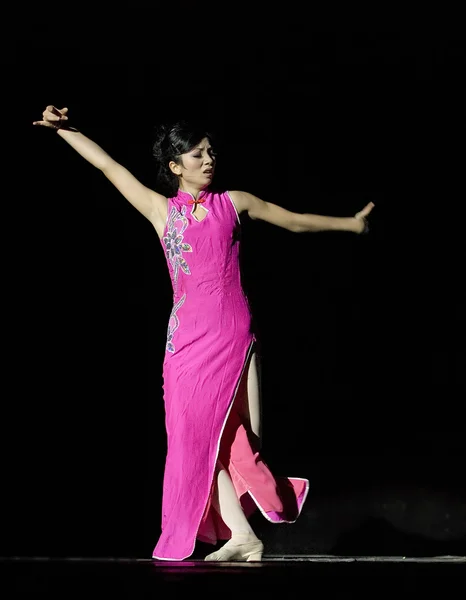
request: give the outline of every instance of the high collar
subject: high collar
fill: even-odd
[[[178,189],[177,196],[177,198],[181,201],[186,204],[192,204],[201,200],[208,194],[208,190],[207,189],[201,190],[199,194],[197,199],[195,200],[194,196],[190,193],[180,189]]]

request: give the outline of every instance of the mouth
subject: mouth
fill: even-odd
[[[213,175],[213,169],[207,169],[202,173],[209,177],[212,177]]]

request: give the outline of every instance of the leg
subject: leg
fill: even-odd
[[[233,536],[240,534],[248,535],[256,537],[244,513],[230,477],[228,473],[220,462],[217,462],[216,481],[212,503],[214,508],[231,531]]]
[[[207,556],[205,560],[217,561],[244,560],[261,560],[263,548],[263,544],[256,536],[245,515],[229,474],[219,458],[217,463],[212,501],[212,506],[230,530],[232,537],[220,550]],[[220,450],[220,458],[226,452],[225,460],[228,460],[231,436],[235,431],[235,427],[241,422],[247,422],[254,438],[254,445],[259,445],[261,422],[259,380],[255,353],[251,355],[245,369],[237,391],[234,408],[229,418],[229,425],[225,429]]]
[[[262,415],[261,400],[260,375],[258,365],[258,361],[255,351],[251,356],[250,361],[247,367],[247,375],[239,390],[242,391],[240,400],[241,402],[240,411],[243,419],[249,423],[249,428],[254,436],[254,445],[259,450],[261,446],[262,434]]]
[[[262,556],[263,548],[263,544],[257,537],[251,527],[243,511],[230,477],[219,461],[217,467],[215,487],[212,505],[224,522],[230,529],[232,533],[231,539],[219,550],[208,555],[204,560],[208,561],[260,561]]]

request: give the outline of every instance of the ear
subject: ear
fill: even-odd
[[[172,173],[176,175],[176,176],[180,176],[181,174],[181,166],[174,161],[170,161],[169,163],[169,167]]]

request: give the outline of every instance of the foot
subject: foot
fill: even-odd
[[[204,561],[261,561],[264,547],[262,542],[254,535],[246,534],[248,535],[235,535],[221,548],[217,551],[212,553],[205,557]]]

